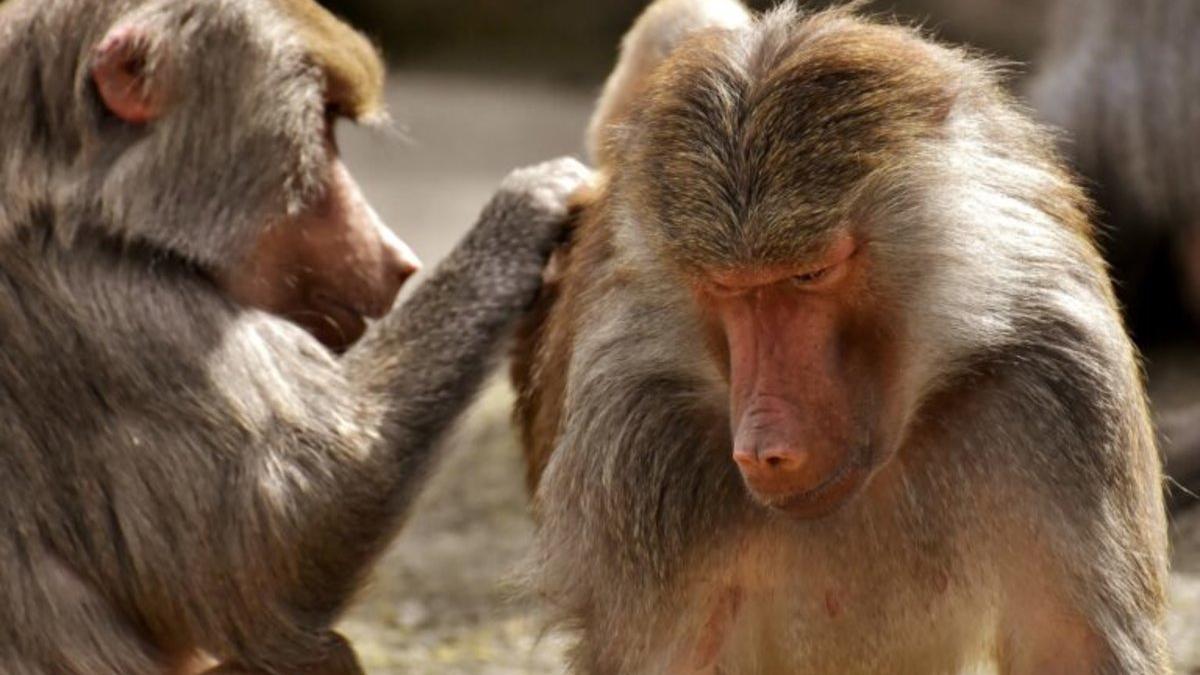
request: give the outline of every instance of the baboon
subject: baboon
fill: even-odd
[[[1133,8],[1111,1],[1057,0],[1052,9],[1046,43],[1028,93],[1042,118],[1068,132],[1063,147],[1080,171],[1092,181],[1097,202],[1111,234],[1101,239],[1113,264],[1119,298],[1130,308],[1130,320],[1136,336],[1147,342],[1179,337],[1200,338],[1200,119],[1195,115],[1200,98],[1200,4],[1167,0],[1148,0]]]
[[[401,521],[434,457],[431,447],[477,389],[516,319],[535,299],[546,257],[562,235],[566,200],[587,174],[571,159],[512,174],[466,238],[400,310],[388,310],[415,261],[374,215],[338,157],[333,127],[338,118],[376,119],[384,69],[368,42],[308,0],[10,0],[0,7],[0,585],[0,670],[7,675],[130,675],[184,672],[212,656],[220,673],[337,674],[360,673],[352,648],[330,628]]]
[[[1065,130],[1061,146],[1088,181],[1105,227],[1099,239],[1113,270],[1117,293],[1136,339],[1153,361],[1166,350],[1181,347],[1194,351],[1200,338],[1200,116],[1200,3],[1148,0],[1133,7],[1112,1],[1059,0],[1053,4],[1045,46],[1028,91],[1033,105],[1045,120]],[[1190,409],[1159,409],[1170,475],[1187,489],[1200,492],[1200,403],[1194,399]],[[1175,496],[1177,505],[1196,502],[1180,490]],[[1151,370],[1152,385],[1162,368]]]
[[[865,20],[848,8],[805,14],[790,4],[753,16],[731,0],[661,0],[648,9],[628,37],[589,134],[600,177],[581,202],[575,231],[519,341],[513,370],[538,522],[533,586],[579,639],[571,658],[576,673],[948,673],[992,666],[1005,673],[1165,673],[1169,667],[1162,631],[1167,544],[1160,466],[1136,358],[1095,246],[1085,197],[1052,150],[1051,138],[1003,93],[991,63],[930,42],[908,28]]]

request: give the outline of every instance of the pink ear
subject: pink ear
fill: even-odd
[[[149,76],[147,70],[150,42],[140,27],[126,25],[114,28],[93,50],[90,72],[102,100],[107,108],[119,118],[131,124],[145,124],[158,118],[163,112],[163,87],[161,81]]]

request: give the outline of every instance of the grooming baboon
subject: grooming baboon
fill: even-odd
[[[397,290],[414,265],[400,243],[383,229],[338,158],[332,129],[337,117],[367,118],[376,111],[383,69],[367,42],[308,0],[10,0],[0,7],[0,560],[0,673],[13,674],[132,675],[183,671],[200,651],[216,657],[224,673],[360,673],[352,649],[329,628],[397,527],[432,459],[430,448],[476,390],[511,323],[534,299],[546,257],[560,235],[567,197],[585,177],[577,162],[558,162],[512,175],[464,241],[401,310],[387,314]],[[276,315],[293,318],[344,356],[336,358],[304,330]],[[370,329],[363,316],[382,317]]]
[[[1046,44],[1030,87],[1031,100],[1042,117],[1065,130],[1063,148],[1089,182],[1105,226],[1100,241],[1111,264],[1118,294],[1136,338],[1154,361],[1163,348],[1175,344],[1194,351],[1200,338],[1200,115],[1200,3],[1169,0],[1147,0],[1134,6],[1112,1],[1057,0],[1051,13]],[[1176,481],[1200,491],[1200,413],[1194,403],[1191,411],[1159,409],[1161,426],[1167,441],[1168,471]],[[1179,493],[1182,502],[1194,501]]]
[[[732,0],[663,0],[649,8],[627,39],[589,139],[602,173],[537,316],[523,333],[514,370],[539,522],[536,588],[581,639],[572,656],[577,673],[944,673],[990,664],[1005,673],[1166,673],[1162,628],[1167,559],[1160,468],[1136,360],[1091,235],[1086,200],[1050,150],[1049,136],[1019,112],[999,87],[989,64],[925,41],[908,29],[863,21],[846,10],[806,15],[789,6],[750,17]]]

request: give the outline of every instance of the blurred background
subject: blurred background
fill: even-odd
[[[619,39],[646,3],[640,0],[331,0],[325,4],[367,32],[384,46],[390,58],[400,67],[428,67],[489,74],[505,72],[587,84],[595,83],[609,68]],[[878,0],[867,5],[870,11],[895,15],[905,20],[926,24],[948,39],[973,44],[1020,60],[1029,56],[1040,41],[1041,18],[1047,3],[1042,0]],[[775,4],[766,0],[753,0],[747,4],[759,10]],[[818,8],[832,4],[826,0],[802,3],[804,7]]]
[[[468,227],[508,170],[565,154],[582,156],[582,134],[595,96],[615,58],[620,37],[645,4],[642,0],[324,0],[324,4],[376,40],[391,63],[388,96],[395,132],[344,127],[339,133],[346,160],[379,212],[430,267],[446,254]],[[354,641],[369,672],[380,674],[536,674],[562,672],[563,638],[543,631],[536,601],[521,595],[518,574],[532,534],[522,469],[509,421],[511,395],[502,372],[443,448],[445,459],[425,490],[414,515],[342,628]],[[1016,63],[1013,87],[1019,91],[1044,42],[1048,2],[1041,0],[903,0],[867,3],[869,11],[924,26],[935,35]],[[1200,508],[1174,519],[1176,570],[1172,588],[1171,637],[1180,673],[1200,673]],[[1200,418],[1200,360],[1196,343],[1150,359],[1156,402],[1184,421]],[[749,4],[761,9],[772,3],[756,0]]]

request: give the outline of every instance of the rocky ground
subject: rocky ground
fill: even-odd
[[[520,595],[515,577],[533,532],[523,491],[523,476],[508,419],[511,396],[500,378],[447,443],[445,461],[429,483],[407,528],[379,567],[374,582],[341,627],[356,644],[367,670],[373,674],[490,675],[562,673],[563,638],[542,632],[536,603]],[[510,168],[564,154],[577,154],[593,92],[561,89],[524,81],[487,81],[401,72],[394,78],[389,97],[400,135],[345,129],[341,139],[348,161],[379,211],[428,264],[442,257],[472,221],[495,186]],[[1176,561],[1172,587],[1171,639],[1180,672],[1200,675],[1200,508],[1173,523]]]

